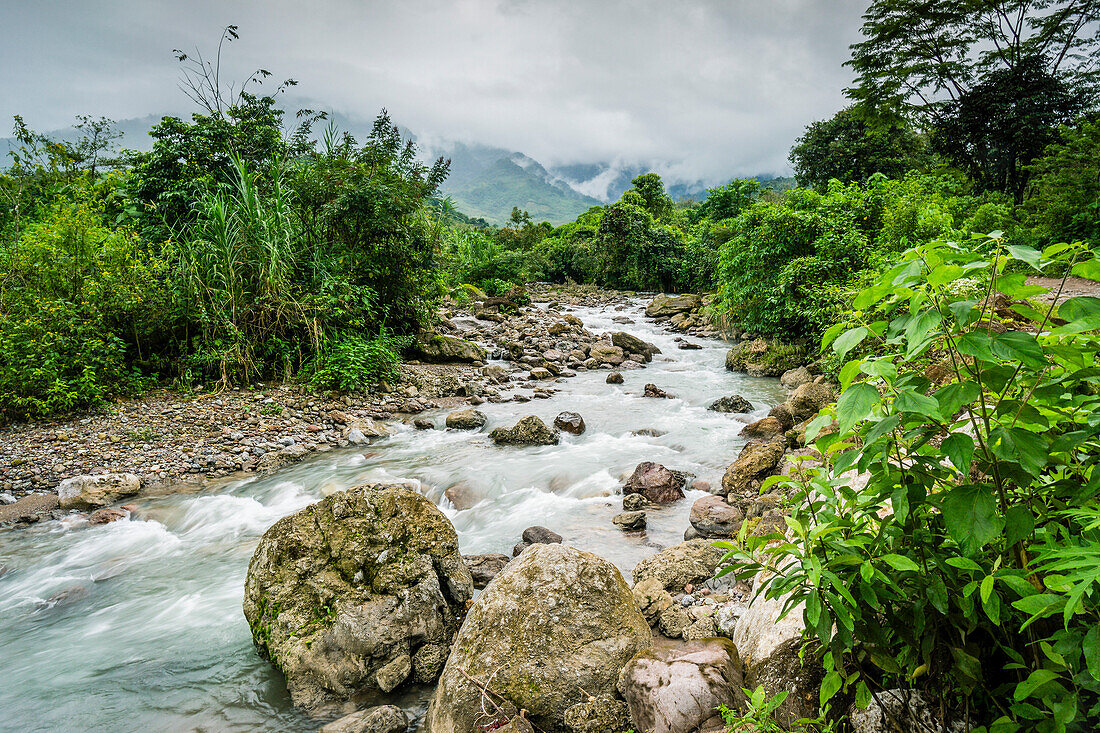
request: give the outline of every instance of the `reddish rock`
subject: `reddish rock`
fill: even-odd
[[[653,462],[643,462],[637,466],[634,472],[623,487],[623,494],[641,493],[649,501],[655,503],[669,503],[684,497],[683,488],[686,482],[684,477],[675,473],[664,466]]]

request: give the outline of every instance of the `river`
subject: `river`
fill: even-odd
[[[692,501],[705,494],[689,490],[686,500],[650,512],[647,532],[625,534],[610,521],[621,510],[621,478],[641,461],[652,460],[716,484],[743,444],[739,430],[786,397],[777,380],[749,377],[724,371],[725,343],[689,337],[703,349],[678,350],[673,337],[644,317],[640,300],[622,309],[573,308],[591,332],[625,330],[663,349],[646,370],[624,371],[624,385],[606,385],[606,371],[585,372],[556,384],[562,390],[551,399],[481,405],[489,423],[477,432],[442,430],[447,409],[424,413],[440,430],[420,431],[405,427],[372,445],[321,454],[270,475],[208,486],[203,491],[137,498],[135,517],[95,528],[78,521],[47,522],[0,535],[0,731],[316,731],[322,722],[295,711],[279,675],[254,650],[241,607],[247,563],[261,535],[275,521],[335,491],[365,482],[414,481],[455,523],[463,553],[502,552],[509,554],[526,526],[543,525],[563,535],[566,543],[610,559],[626,573],[642,558],[682,539]],[[588,429],[582,436],[563,435],[560,446],[499,449],[486,438],[489,430],[534,413],[548,423],[565,409],[582,414]],[[726,415],[705,410],[710,401],[729,394],[742,394],[758,409],[751,415]],[[459,512],[443,497],[444,488],[460,480],[485,499]],[[412,689],[395,702],[420,715],[429,691]],[[647,381],[676,396],[671,401],[640,396]],[[662,432],[658,437],[632,434],[643,428]],[[633,325],[612,322],[615,316],[634,319]]]

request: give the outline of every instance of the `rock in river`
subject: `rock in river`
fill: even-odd
[[[445,422],[446,428],[459,429],[476,429],[482,427],[486,421],[486,417],[484,413],[472,408],[468,408],[453,412],[447,415]]]
[[[426,334],[419,337],[413,345],[412,350],[414,354],[424,361],[446,363],[456,362],[469,363],[477,363],[484,362],[487,356],[486,352],[477,344],[455,337],[436,334]]]
[[[490,433],[490,437],[497,445],[558,445],[560,438],[558,432],[550,428],[536,416],[532,415],[522,418],[512,429],[496,428]]]
[[[471,733],[483,725],[506,721],[524,709],[533,724],[543,731],[564,731],[566,710],[591,698],[613,697],[620,670],[636,654],[652,644],[651,633],[617,567],[595,555],[559,544],[534,545],[508,566],[475,601],[462,626],[426,716],[426,733]],[[481,704],[487,694],[492,703]]]
[[[584,433],[586,429],[586,425],[581,415],[575,412],[566,411],[557,415],[554,421],[554,425],[557,429],[575,435],[580,435]]]
[[[323,726],[318,733],[405,733],[408,729],[408,718],[401,708],[391,705],[383,705],[355,712]]]
[[[622,489],[623,495],[635,493],[641,494],[649,501],[655,503],[669,503],[684,497],[683,488],[686,483],[684,476],[670,470],[664,466],[656,463],[647,461],[639,464]]]
[[[92,510],[107,506],[121,498],[135,494],[140,490],[140,480],[136,475],[127,473],[111,473],[109,474],[81,475],[66,479],[59,484],[57,491],[61,509],[79,509]]]
[[[284,672],[294,704],[311,707],[333,699],[345,699],[359,691],[396,686],[411,672],[419,679],[429,675],[420,668],[434,657],[442,657],[473,594],[473,580],[459,553],[455,529],[434,504],[420,494],[399,486],[365,485],[334,494],[275,523],[262,538],[250,562],[245,589],[244,612],[259,650]]]
[[[739,395],[733,395],[720,398],[712,403],[708,408],[708,410],[724,413],[746,413],[750,412],[754,409],[751,403],[746,399]]]

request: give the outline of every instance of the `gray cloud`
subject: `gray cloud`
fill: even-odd
[[[257,65],[270,69],[277,79],[293,76],[301,82],[290,102],[314,104],[369,121],[383,105],[401,123],[428,141],[453,139],[521,150],[547,164],[607,161],[649,165],[679,179],[717,181],[732,175],[785,171],[788,148],[807,123],[830,115],[844,104],[841,90],[851,79],[843,64],[859,29],[864,0],[683,0],[669,3],[641,0],[478,0],[378,2],[359,0],[219,0],[178,3],[39,0],[33,4],[5,0],[0,61],[5,69],[0,120],[22,113],[36,129],[62,128],[80,113],[123,118],[190,109],[176,83],[179,70],[170,52],[173,47],[212,49],[224,24],[238,23],[242,37],[226,50],[228,72],[240,78]]]

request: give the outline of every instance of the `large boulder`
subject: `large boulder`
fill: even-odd
[[[736,459],[727,469],[722,479],[722,486],[726,494],[731,498],[747,495],[755,495],[764,479],[773,474],[780,463],[785,451],[783,443],[776,441],[771,442],[755,442],[747,444]]]
[[[764,440],[769,441],[785,433],[785,429],[778,417],[769,416],[751,423],[747,425],[741,430],[740,435],[753,440]]]
[[[559,414],[555,417],[554,424],[555,428],[573,435],[580,435],[584,433],[587,428],[582,416],[577,412],[566,411]]]
[[[490,437],[497,445],[558,445],[560,437],[557,431],[550,428],[537,416],[532,415],[523,418],[512,428],[496,428],[490,432]]]
[[[446,428],[459,429],[477,429],[483,426],[487,419],[485,414],[473,408],[468,408],[449,413],[445,421]]]
[[[654,354],[661,353],[659,348],[646,342],[639,338],[630,334],[623,332],[613,332],[611,335],[612,344],[620,348],[627,354],[639,354],[644,356],[647,361],[651,361]]]
[[[852,733],[924,733],[931,731],[950,733],[965,733],[966,725],[960,720],[944,720],[938,704],[928,698],[919,690],[893,688],[876,693],[869,706],[864,710],[853,704],[848,712]]]
[[[806,366],[801,366],[794,369],[789,370],[783,373],[780,378],[781,385],[785,388],[792,391],[804,384],[813,381],[814,377]]]
[[[481,347],[474,343],[456,337],[437,334],[422,334],[412,346],[413,354],[424,361],[436,363],[480,363],[486,360],[487,354]]]
[[[325,725],[320,729],[320,733],[405,733],[408,729],[408,718],[401,708],[391,705],[382,705],[359,711],[343,717]]]
[[[591,346],[589,353],[589,357],[593,359],[599,364],[607,363],[614,365],[620,365],[627,359],[623,349],[615,345],[604,343],[599,343]]]
[[[627,702],[635,728],[650,733],[690,733],[709,728],[722,729],[722,720],[716,708],[723,706],[733,709],[744,709],[746,701],[744,694],[741,667],[736,648],[728,639],[709,638],[647,649],[638,653],[624,668],[620,676],[619,689]]]
[[[796,423],[806,420],[812,417],[835,399],[835,394],[831,387],[822,382],[807,382],[796,388],[787,402],[792,413],[793,418]]]
[[[669,317],[681,313],[685,313],[699,308],[702,304],[702,300],[699,295],[687,294],[677,295],[659,294],[647,305],[645,313],[649,317],[654,318]]]
[[[784,373],[801,365],[807,358],[808,350],[802,346],[767,341],[759,338],[752,341],[745,341],[732,348],[727,354],[725,365],[727,370],[746,373],[752,376],[779,377]]]
[[[111,504],[124,497],[138,493],[140,489],[140,480],[136,475],[127,473],[108,473],[110,474],[81,475],[67,479],[61,482],[57,490],[60,509],[71,509],[94,510]]]
[[[556,544],[535,544],[507,566],[475,600],[458,635],[426,717],[426,733],[471,733],[525,711],[532,724],[549,733],[566,731],[565,711],[592,698],[613,697],[620,670],[635,654],[653,644],[649,626],[636,607],[629,587],[613,564],[593,554]]]
[[[803,619],[804,603],[793,607],[784,618],[780,617],[786,598],[768,599],[761,593],[754,596],[737,622],[732,638],[743,663],[746,687],[753,690],[762,685],[769,698],[786,689],[789,693],[785,701],[776,711],[775,718],[784,728],[790,728],[797,719],[817,717],[819,709],[819,692],[824,670],[813,654],[802,655],[804,624]],[[758,576],[756,584],[762,582]]]
[[[713,577],[724,554],[724,550],[714,547],[710,540],[702,539],[695,539],[668,547],[638,563],[633,570],[633,579],[635,587],[653,578],[664,589],[674,592],[682,592],[687,584],[699,585]]]
[[[424,496],[400,486],[363,485],[332,495],[275,523],[262,537],[249,565],[245,588],[244,611],[258,649],[284,673],[294,703],[311,708],[332,699],[346,699],[358,691],[398,686],[411,671],[419,680],[432,677],[422,667],[447,649],[473,591],[473,580],[458,550],[456,531],[444,515]]]
[[[699,536],[706,538],[731,538],[737,534],[745,518],[743,512],[740,508],[732,506],[721,497],[712,495],[698,499],[692,506],[689,519],[690,523]]]
[[[656,463],[647,461],[639,464],[622,489],[623,494],[642,494],[650,503],[669,503],[684,497],[683,488],[687,482],[684,475],[670,470],[664,466]]]

